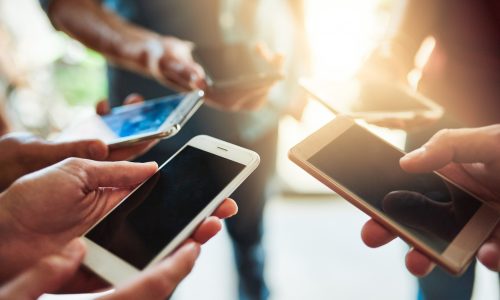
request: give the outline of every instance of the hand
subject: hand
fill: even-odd
[[[41,260],[28,270],[24,272],[0,288],[0,300],[15,299],[38,299],[42,294],[58,291],[75,275],[83,259],[85,251],[84,243],[78,239],[74,239],[63,250]],[[103,300],[122,299],[164,299],[170,295],[181,281],[190,273],[199,254],[201,248],[197,242],[189,241],[164,260],[140,274],[129,282],[119,287],[112,293],[98,298]]]
[[[107,158],[108,154],[107,146],[101,140],[84,140],[80,141],[52,143],[29,134],[23,134],[16,133],[6,135],[0,138],[0,147],[2,154],[0,157],[0,192],[12,184],[15,180],[24,175],[35,171],[56,163],[69,157],[74,157],[85,158],[95,160],[103,160]]]
[[[112,161],[131,160],[147,152],[158,143],[158,140],[147,140],[149,141],[140,142],[130,146],[113,149],[108,149],[109,153],[106,160]],[[110,113],[111,109],[107,100],[102,100],[97,103],[96,108],[96,113],[102,116]],[[137,94],[131,94],[125,99],[124,104],[125,105],[140,103],[144,101],[143,97]]]
[[[213,89],[209,87],[204,83],[199,87],[205,90],[206,94],[205,100],[207,104],[220,109],[231,111],[254,111],[260,109],[268,101],[267,97],[270,90],[276,83],[277,79],[251,87],[234,87],[223,89]],[[256,50],[261,57],[274,68],[279,71],[282,67],[283,63],[283,55],[272,53],[264,44],[260,43],[256,45]]]
[[[10,278],[30,266],[43,257],[57,252],[72,239],[81,235],[100,219],[136,186],[151,176],[157,169],[156,163],[100,162],[73,158],[23,177],[16,182],[0,196],[0,233],[3,242],[0,246],[0,262],[3,266],[0,272],[0,281]],[[235,214],[238,208],[233,200],[226,200],[215,212],[213,217],[207,218],[192,235],[193,239],[200,243],[205,242],[221,229],[219,218],[225,218]],[[67,289],[72,291],[75,287],[85,291],[90,287],[102,286],[101,282],[91,278],[85,272],[80,272],[80,278],[76,278]]]
[[[424,146],[406,155],[400,162],[402,168],[409,172],[429,172],[437,170],[480,197],[498,210],[500,206],[500,189],[498,184],[500,176],[500,125],[491,126],[474,129],[443,130],[430,139]],[[500,225],[497,226],[489,239],[482,245],[477,254],[478,259],[488,268],[498,272],[500,268]],[[370,220],[364,226],[362,232],[362,239],[369,247],[379,247],[393,240],[395,236],[374,220]],[[428,257],[413,248],[406,256],[406,265],[410,272],[417,276],[426,276],[435,265]]]
[[[155,35],[154,38],[145,39],[142,44],[144,54],[146,58],[145,62],[146,72],[157,81],[169,87],[182,92],[204,87],[203,82],[205,75],[201,66],[195,62],[192,56],[192,51],[195,44],[174,37],[160,36]]]

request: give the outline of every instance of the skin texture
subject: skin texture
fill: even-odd
[[[11,133],[0,137],[0,149],[2,149],[2,155],[0,158],[0,191],[4,190],[18,178],[29,173],[36,171],[70,157],[75,157],[95,160],[99,161],[106,160],[113,161],[130,160],[146,152],[158,142],[156,141],[148,141],[140,143],[127,147],[111,150],[101,141],[96,139],[65,142],[50,142],[27,133]],[[102,100],[96,107],[97,114],[103,115],[108,114],[110,110],[106,100]],[[132,94],[125,99],[124,105],[138,103],[144,101],[140,95]]]
[[[38,299],[43,293],[57,292],[77,271],[84,257],[85,251],[85,244],[79,239],[75,239],[66,246],[60,252],[44,258],[15,278],[0,288],[0,300],[15,299]],[[200,243],[190,241],[181,246],[178,250],[161,262],[134,278],[129,282],[116,288],[114,293],[98,298],[107,300],[120,299],[164,299],[170,295],[178,284],[190,273],[200,252]]]
[[[270,81],[252,89],[244,88],[233,88],[221,91],[209,89],[205,81],[205,74],[202,67],[194,61],[192,55],[193,43],[170,36],[162,36],[146,29],[127,22],[95,1],[91,0],[53,0],[49,10],[49,16],[55,27],[67,33],[87,46],[103,54],[109,62],[138,73],[152,78],[160,83],[177,91],[189,91],[195,89],[203,89],[206,94],[206,103],[215,107],[232,111],[237,110],[258,110],[267,100],[267,94],[277,81]],[[257,50],[271,65],[279,70],[282,64],[282,59],[280,55],[267,55]]]
[[[500,182],[500,124],[485,127],[470,129],[442,130],[432,137],[425,145],[401,158],[400,165],[405,171],[415,173],[422,173],[434,171],[440,171],[462,186],[466,188],[473,193],[478,195],[488,204],[500,213],[500,191],[498,183]],[[498,225],[488,239],[479,249],[477,255],[478,260],[491,270],[496,272],[500,271],[500,225]],[[370,219],[364,226],[361,233],[363,241],[370,247],[379,247],[392,241],[396,236],[375,221]],[[435,265],[427,256],[412,248],[406,256],[406,265],[409,271],[417,276],[426,276]]]
[[[44,257],[56,254],[69,242],[84,233],[118,203],[136,186],[151,176],[157,169],[156,163],[100,162],[74,158],[70,158],[52,166],[22,177],[14,182],[9,188],[0,195],[0,234],[2,241],[0,248],[0,282],[5,282],[33,266]],[[220,219],[234,215],[238,211],[234,201],[228,199],[215,211],[213,216],[206,219],[192,235],[193,244],[203,244],[221,229]],[[61,291],[74,292],[90,291],[107,286],[97,278],[88,272],[80,270],[71,278],[65,277],[65,284]],[[181,261],[193,259],[199,250],[189,250],[189,255],[181,251]],[[168,268],[160,272],[174,272]],[[181,281],[182,276],[176,278]]]

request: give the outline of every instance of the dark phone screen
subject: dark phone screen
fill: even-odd
[[[161,126],[177,107],[185,97],[185,93],[147,101],[140,105],[135,105],[130,107],[122,106],[112,110],[112,113],[103,117],[102,118],[108,127],[120,138],[155,132],[159,130]]]
[[[236,80],[234,79],[256,76],[260,74],[268,74],[276,73],[269,64],[264,59],[259,57],[257,53],[248,46],[243,44],[234,44],[211,48],[209,47],[195,48],[194,53],[195,58],[203,67],[213,81]]]
[[[410,174],[403,171],[399,165],[399,159],[403,157],[401,153],[358,125],[354,125],[308,160],[309,162],[380,212],[398,223],[427,245],[439,253],[443,252],[479,208],[481,204],[476,198],[452,185],[435,174]]]
[[[189,145],[154,175],[89,232],[86,237],[137,268],[142,269],[194,219],[246,166],[190,146]]]

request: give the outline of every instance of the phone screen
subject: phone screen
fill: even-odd
[[[111,114],[101,117],[105,123],[113,132],[118,138],[126,137],[158,131],[161,126],[177,107],[178,107],[185,96],[183,93],[176,95],[148,101],[140,105],[134,105],[129,107],[123,106],[113,109]]]
[[[364,112],[385,111],[390,112],[427,110],[430,109],[415,98],[415,97],[399,87],[393,84],[374,81],[375,82],[368,81],[359,83],[357,96],[350,107],[352,112]]]
[[[399,161],[403,154],[358,125],[354,125],[310,158],[309,162],[382,214],[404,227],[417,238],[437,252],[442,253],[464,227],[481,205],[476,198],[444,180],[439,176],[433,173],[425,174],[410,174],[405,172],[400,168]]]
[[[270,65],[254,51],[249,46],[242,44],[235,44],[211,48],[207,47],[203,48],[195,48],[194,55],[198,61],[209,75],[213,81],[233,80],[238,78],[254,76],[265,73],[270,73],[274,72]]]
[[[142,270],[150,262],[244,169],[244,165],[193,147],[187,146],[165,165],[88,233],[86,237],[137,268]]]

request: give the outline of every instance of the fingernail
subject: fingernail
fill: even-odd
[[[80,239],[76,239],[72,241],[65,247],[64,248],[62,252],[63,255],[69,258],[75,258],[80,256],[84,250],[85,249],[83,244],[81,240]]]
[[[184,71],[184,67],[183,64],[176,62],[172,62],[174,63],[170,63],[170,68],[175,71],[178,72],[182,71],[183,69]]]
[[[426,152],[426,148],[425,147],[421,147],[407,154],[401,158],[401,161],[405,161],[412,160],[418,158],[424,154]]]
[[[147,162],[144,164],[151,165],[157,167],[158,167],[158,163],[154,161],[149,161],[151,162]]]
[[[188,242],[185,247],[185,251],[194,252],[198,256],[200,254],[201,248],[198,243],[192,242]]]

